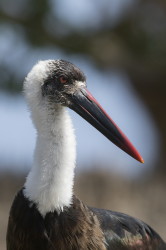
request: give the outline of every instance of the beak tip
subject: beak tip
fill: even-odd
[[[144,162],[144,160],[140,154],[139,157],[135,158],[136,159],[141,163],[143,164]]]
[[[141,156],[140,162],[143,163],[144,163],[144,160]]]

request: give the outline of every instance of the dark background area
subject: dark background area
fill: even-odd
[[[56,5],[58,1],[54,1],[55,10],[53,12],[51,1],[45,0],[32,0],[20,1],[2,0],[0,3],[0,39],[3,39],[3,33],[8,34],[9,42],[14,33],[14,38],[11,42],[11,51],[7,50],[4,54],[0,56],[0,91],[14,95],[21,94],[22,84],[27,69],[29,71],[34,62],[33,52],[37,50],[44,51],[52,49],[63,51],[66,56],[75,55],[85,58],[86,57],[92,61],[98,70],[102,71],[111,69],[125,72],[131,81],[135,89],[148,109],[156,124],[160,135],[161,143],[160,153],[157,162],[152,167],[153,171],[149,171],[146,175],[133,181],[120,176],[102,171],[88,171],[87,173],[77,174],[75,188],[76,192],[82,200],[91,205],[125,212],[142,219],[155,228],[162,236],[166,241],[166,229],[165,225],[166,219],[166,168],[165,164],[166,158],[166,114],[165,110],[166,106],[166,2],[161,0],[150,0],[126,1],[117,18],[113,18],[108,10],[111,6],[110,2],[91,1],[95,8],[99,13],[98,18],[95,24],[91,25],[91,23],[77,26],[69,22],[61,15],[56,10]],[[26,175],[21,175],[2,172],[0,175],[0,249],[5,249],[5,236],[8,212],[15,192],[20,188],[24,181]],[[24,51],[22,58],[14,55],[13,51],[17,51],[22,45]],[[73,12],[77,12],[77,9],[73,7]],[[22,43],[18,42],[18,38],[21,38]],[[5,51],[5,46],[1,50]]]

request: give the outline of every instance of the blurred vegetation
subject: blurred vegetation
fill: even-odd
[[[59,49],[66,52],[64,53],[85,55],[93,61],[97,67],[101,69],[112,68],[124,71],[129,77],[142,98],[147,105],[155,120],[161,133],[163,147],[163,151],[160,158],[159,166],[162,173],[166,173],[165,163],[166,157],[164,153],[166,150],[166,118],[165,114],[166,100],[166,72],[165,68],[166,64],[166,2],[161,0],[147,0],[133,1],[121,14],[119,18],[116,22],[112,23],[107,8],[107,2],[103,2],[103,9],[98,1],[93,3],[95,9],[98,8],[100,13],[98,26],[94,27],[80,27],[74,26],[65,20],[63,16],[59,16],[56,11],[53,11],[51,1],[47,0],[28,0],[24,1],[18,0],[14,1],[10,0],[1,0],[0,5],[0,30],[6,29],[15,33],[16,37],[21,37],[26,45],[27,53],[33,53],[30,49],[41,48],[39,49],[52,48]],[[10,60],[11,52],[6,55],[7,59],[1,56],[0,63],[0,73],[1,77],[0,88],[10,92],[16,92],[20,91],[23,77],[21,70],[22,61],[16,59],[15,63],[21,71],[13,70]],[[17,38],[12,49],[17,50]],[[56,8],[57,1],[53,1]],[[21,58],[25,62],[27,58]]]

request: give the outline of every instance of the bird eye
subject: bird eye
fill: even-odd
[[[60,83],[65,84],[67,82],[67,78],[63,76],[62,75],[59,79]]]

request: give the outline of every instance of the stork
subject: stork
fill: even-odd
[[[31,113],[31,117],[37,132],[36,146],[32,168],[27,177],[24,186],[16,195],[11,208],[9,218],[7,234],[7,250],[104,250],[108,249],[113,250],[130,250],[134,249],[145,250],[162,250],[166,249],[166,245],[159,235],[150,227],[141,221],[125,214],[108,210],[94,208],[87,206],[73,194],[74,171],[76,159],[76,145],[74,132],[71,120],[66,107],[70,108],[76,112],[85,119],[111,141],[116,145],[138,161],[143,162],[143,159],[136,149],[86,88],[86,77],[80,69],[71,63],[64,60],[47,60],[45,61],[39,61],[32,69],[25,79],[24,84],[24,91],[29,107]]]

